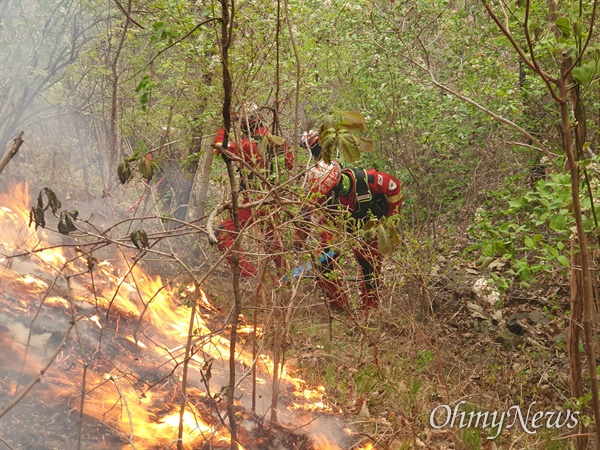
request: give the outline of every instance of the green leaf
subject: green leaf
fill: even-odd
[[[118,165],[117,174],[118,172],[118,177],[122,185],[123,184],[127,183],[133,176],[131,169],[128,163],[124,161],[123,161]]]
[[[54,215],[61,207],[61,203],[54,191],[47,187],[45,187],[39,192],[37,203],[38,207],[44,210],[50,209]],[[43,198],[44,193],[47,199],[47,204],[44,205]]]
[[[321,157],[325,163],[329,164],[338,141],[337,132],[335,128],[331,127],[326,128],[324,123],[320,130],[319,135],[319,142],[321,146],[322,150]]]
[[[596,61],[591,61],[579,67],[575,67],[572,72],[573,77],[576,82],[582,85],[586,85],[590,83],[597,74],[598,69]]]
[[[262,155],[264,155],[267,153],[268,145],[269,147],[266,137],[265,137],[261,139],[257,146],[257,148],[258,152]]]
[[[570,261],[566,256],[562,255],[561,255],[557,257],[557,261],[564,267],[570,267]]]
[[[138,169],[143,178],[145,178],[149,182],[152,178],[154,174],[154,167],[150,160],[147,158],[142,158],[141,160],[140,158]]]
[[[482,270],[487,268],[495,259],[496,258],[490,257],[481,256],[475,263],[478,268]]]
[[[138,84],[135,90],[136,93],[140,92],[142,89],[146,89],[148,84],[149,78],[151,78],[147,75],[146,74]]]
[[[398,229],[393,223],[388,221],[387,224],[389,233],[393,243],[396,245],[400,245],[402,242],[402,238],[400,234]]]
[[[270,134],[269,134],[265,136],[265,137],[269,144],[269,145],[273,145],[280,146],[284,145],[285,141],[284,139],[278,136]]]
[[[509,200],[509,206],[514,209],[520,209],[522,206],[521,201],[519,201]]]
[[[556,231],[564,231],[566,227],[567,223],[565,215],[557,214],[551,218],[550,224],[550,228],[551,228]]]
[[[133,232],[132,232],[130,236],[130,238],[133,244],[139,249],[145,248],[149,246],[149,242],[148,239],[147,234],[144,230],[137,230]]]
[[[322,134],[324,130],[331,129],[335,130],[335,118],[332,114],[328,114],[324,116],[324,120],[322,125],[320,128],[320,135]]]
[[[567,17],[562,17],[557,19],[555,23],[557,27],[563,34],[566,38],[570,37],[571,33],[571,26],[569,21]]]
[[[30,218],[29,225],[30,227],[32,222],[35,222],[35,230],[39,227],[45,228],[46,222],[45,223],[45,218],[44,209],[39,207],[40,206],[33,206],[30,212]]]
[[[370,219],[363,225],[362,228],[365,232],[374,228],[379,224],[379,220],[375,219]]]
[[[347,111],[335,110],[334,112],[340,119],[338,125],[340,129],[344,129],[348,131],[362,131],[366,130],[365,117],[360,113],[356,111]]]
[[[60,215],[58,226],[58,231],[62,234],[68,235],[71,231],[76,231],[77,229],[73,223],[76,219],[78,215],[78,211],[72,211],[68,212],[64,210]]]
[[[495,243],[487,241],[489,242],[485,242],[482,246],[482,255],[485,256],[493,256],[494,254],[494,244]]]
[[[582,33],[582,25],[581,18],[580,16],[578,20],[573,22],[573,26],[572,27],[573,33],[576,38],[580,38]]]
[[[358,137],[354,138],[356,139],[359,145],[360,150],[367,153],[372,152],[375,148],[375,144],[373,140],[367,138]]]
[[[383,256],[390,256],[394,253],[395,247],[392,240],[384,226],[381,223],[377,228],[378,245],[378,249]]]
[[[531,237],[525,235],[524,242],[527,248],[532,249],[536,248],[536,245],[534,241]]]
[[[339,139],[339,146],[342,156],[346,161],[354,163],[360,159],[360,151],[358,147],[358,144],[354,136],[345,134],[340,134]]]
[[[364,230],[363,235],[363,239],[368,242],[375,238],[375,228],[372,228],[368,230]]]

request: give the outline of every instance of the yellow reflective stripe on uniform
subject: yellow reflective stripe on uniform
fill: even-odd
[[[388,203],[396,203],[400,200],[402,199],[402,194],[400,193],[394,196],[386,196],[386,199]]]

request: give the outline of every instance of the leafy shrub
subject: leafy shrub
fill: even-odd
[[[509,262],[509,268],[491,276],[503,293],[517,279],[523,288],[527,288],[545,276],[564,276],[570,266],[571,242],[575,233],[575,222],[571,212],[572,208],[570,174],[551,174],[547,180],[539,180],[532,189],[524,191],[517,197],[512,187],[504,191],[492,193],[493,197],[508,206],[495,211],[481,207],[477,212],[474,225],[469,230],[470,236],[475,242],[467,249],[478,253],[477,265],[484,270],[493,260],[502,259]],[[592,182],[589,190],[584,176],[581,191],[582,210],[585,216],[585,228],[588,233],[597,227],[590,192],[595,198],[599,187]],[[589,170],[596,171],[598,157],[584,162]],[[505,201],[506,198],[518,199]]]

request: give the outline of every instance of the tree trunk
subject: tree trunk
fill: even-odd
[[[576,268],[580,266],[579,255],[576,251],[576,247],[573,241],[571,247],[571,315],[567,339],[567,347],[570,378],[570,387],[571,397],[575,398],[579,398],[583,397],[583,379],[579,346],[581,341],[581,324],[583,312],[582,287],[582,283],[581,272]],[[578,434],[575,440],[575,445],[577,450],[583,450],[586,448],[588,439],[584,425],[581,422],[574,432]]]
[[[598,391],[598,377],[596,367],[596,332],[592,283],[593,273],[590,268],[589,249],[588,242],[583,223],[584,219],[580,202],[580,182],[579,169],[573,148],[568,108],[568,79],[563,73],[558,81],[560,96],[563,100],[560,105],[561,124],[563,135],[563,145],[568,161],[568,169],[570,173],[573,208],[573,215],[576,223],[577,237],[579,248],[579,258],[581,266],[582,294],[581,298],[582,302],[584,338],[589,376],[593,415],[596,421],[595,437],[597,445],[600,445],[600,403]]]
[[[210,145],[213,135],[203,137],[201,147],[203,151],[202,163],[199,164],[195,175],[188,203],[187,220],[192,221],[199,219],[205,216],[205,212],[207,204],[210,171],[213,160],[213,151]]]

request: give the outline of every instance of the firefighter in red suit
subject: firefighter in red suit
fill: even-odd
[[[242,200],[238,213],[241,229],[250,224],[253,219],[262,214],[262,211],[254,211],[254,218],[252,209],[243,205],[249,201],[246,191],[250,188],[246,184],[246,179],[249,184],[258,183],[258,179],[253,176],[252,171],[244,170],[248,167],[264,174],[267,169],[266,155],[262,155],[258,148],[258,142],[264,137],[270,134],[268,128],[264,125],[261,117],[256,115],[250,115],[241,119],[242,140],[238,144],[230,140],[228,151],[241,158],[247,166],[240,164],[240,170],[247,175],[240,182],[240,192]],[[217,238],[217,248],[223,252],[232,246],[236,238],[234,222],[231,218],[227,218],[220,225],[215,234]],[[256,268],[248,259],[240,247],[239,261],[240,273],[241,278],[254,277],[257,273]],[[283,164],[288,172],[294,168],[294,158],[289,146],[285,144],[281,150],[282,154],[274,157],[283,156]],[[272,226],[267,226],[266,239],[272,250],[277,250],[281,246],[276,245],[273,238],[274,231]],[[214,146],[218,149],[222,144],[225,134],[225,128],[220,128],[213,141]],[[282,248],[272,257],[278,269],[283,267]],[[232,264],[232,254],[226,259]]]
[[[379,218],[392,216],[401,212],[402,201],[401,186],[399,180],[388,174],[372,169],[342,168],[335,160],[328,164],[319,159],[314,167],[310,169],[308,176],[311,186],[311,193],[316,194],[321,201],[330,205],[337,205],[349,212],[352,218],[348,224],[348,231],[353,232],[359,227],[364,219],[371,217]],[[381,273],[382,257],[377,248],[377,239],[368,242],[360,241],[360,246],[354,246],[353,252],[362,272],[361,286],[363,311],[367,311],[379,303],[377,284]],[[332,306],[339,309],[347,309],[348,301],[340,280],[321,275],[318,282],[320,287],[324,289]],[[318,159],[320,155],[320,147],[318,148],[318,132],[312,132],[300,142]],[[333,234],[329,232],[320,232],[322,251],[327,254],[333,239]],[[335,268],[336,262],[333,257],[320,269],[323,275]]]

